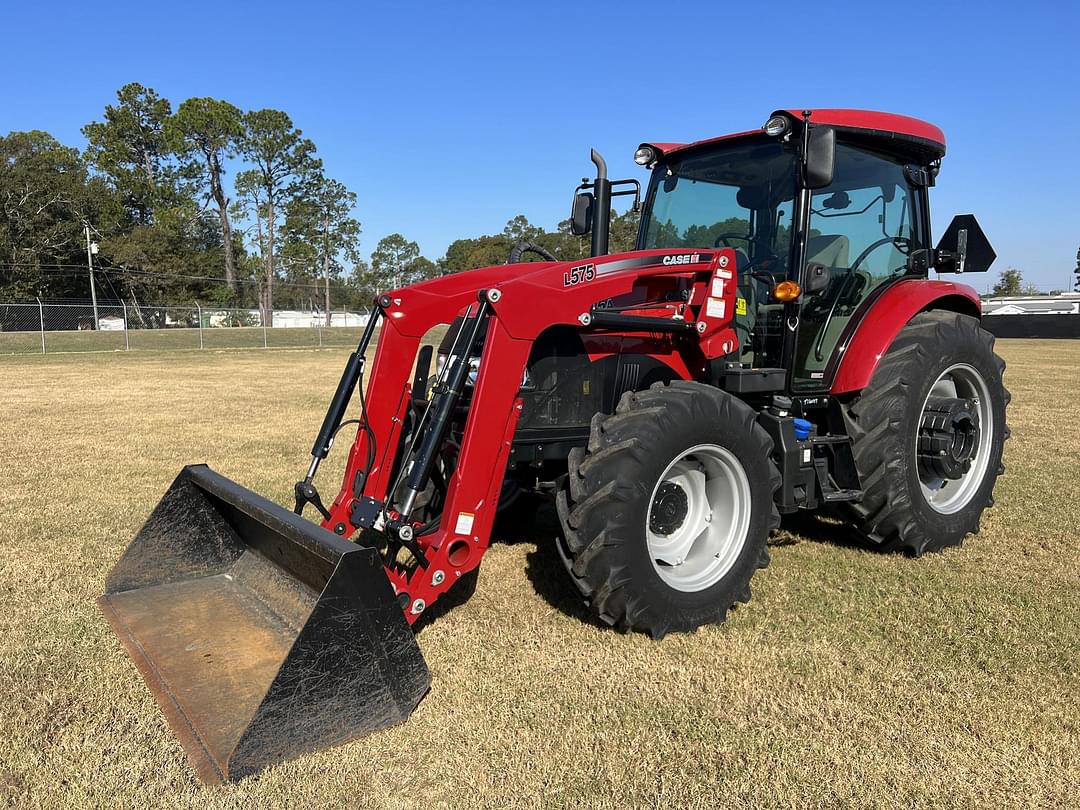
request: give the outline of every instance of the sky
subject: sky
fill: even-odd
[[[212,2],[84,2],[5,3],[5,43],[0,52],[0,131],[43,129],[69,145],[85,145],[79,128],[101,116],[121,85],[137,80],[177,103],[192,95],[221,97],[244,109],[283,109],[317,146],[327,172],[357,193],[364,255],[387,233],[401,232],[435,260],[455,238],[498,232],[517,213],[548,229],[567,216],[573,188],[591,171],[590,147],[605,154],[612,177],[647,177],[631,158],[641,141],[688,141],[755,128],[776,108],[841,107],[877,109],[925,118],[944,129],[949,147],[931,202],[935,234],[941,234],[954,213],[975,213],[1000,256],[990,274],[964,279],[982,292],[1009,265],[1044,290],[1070,288],[1080,242],[1080,63],[1077,59],[1080,4],[1070,2],[890,3],[567,2],[429,3]]]

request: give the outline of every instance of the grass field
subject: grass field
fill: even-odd
[[[201,462],[282,503],[288,502],[345,356],[339,351],[133,353],[0,358],[0,450],[0,800],[19,807],[731,807],[818,806],[1047,807],[1080,804],[1080,430],[1071,399],[1080,388],[1080,342],[999,342],[1009,366],[1011,439],[995,506],[962,548],[914,560],[859,550],[822,525],[782,531],[773,541],[772,564],[754,579],[754,599],[724,625],[658,642],[601,628],[586,619],[549,543],[557,528],[551,512],[496,543],[485,558],[476,595],[420,631],[419,639],[434,676],[432,690],[408,724],[274,768],[237,785],[210,789],[197,784],[149,693],[94,605],[107,572],[184,462]],[[335,466],[320,480],[332,492]]]

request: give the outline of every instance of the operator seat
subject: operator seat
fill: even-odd
[[[838,268],[847,268],[849,259],[850,239],[843,235],[817,235],[807,238],[807,263],[814,263],[823,265],[831,269]]]

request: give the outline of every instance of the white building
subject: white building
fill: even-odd
[[[1022,296],[990,298],[984,298],[982,302],[984,315],[1080,314],[1080,293],[1064,293],[1056,295]]]
[[[230,326],[239,324],[257,326],[261,323],[259,309],[243,310],[215,310],[203,309],[204,324],[214,327]],[[314,311],[282,310],[274,312],[273,323],[274,328],[310,328],[327,326],[325,312]],[[368,313],[340,312],[331,312],[331,327],[365,327],[369,318]]]

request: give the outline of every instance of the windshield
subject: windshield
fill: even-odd
[[[658,167],[654,173],[641,234],[641,248],[696,248],[729,247],[737,249],[741,265],[754,264],[778,277],[786,277],[795,186],[796,157],[793,150],[777,141],[719,145],[707,151],[694,151],[682,160]]]
[[[783,305],[769,303],[770,282],[788,278],[796,180],[797,158],[793,148],[775,140],[719,144],[706,150],[694,150],[681,160],[660,166],[654,171],[639,239],[641,248],[697,248],[730,247],[736,250],[737,292],[733,325],[739,342],[738,361],[753,367],[780,366],[783,346]]]

